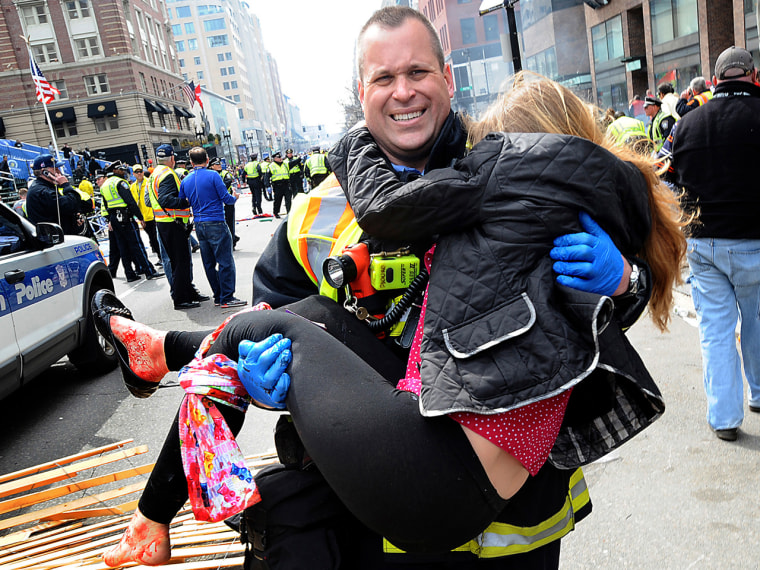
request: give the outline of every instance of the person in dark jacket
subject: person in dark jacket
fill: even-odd
[[[82,215],[92,210],[92,201],[84,201],[77,190],[72,187],[67,177],[59,171],[58,165],[52,155],[44,154],[35,158],[32,168],[35,179],[29,186],[26,204],[26,216],[32,223],[49,222],[60,224],[65,234],[79,235],[81,228],[81,223],[86,223],[83,219]]]
[[[286,149],[286,157],[285,162],[288,166],[289,170],[289,181],[293,198],[295,198],[297,194],[303,192],[303,166],[301,156],[294,156],[293,149]]]
[[[288,404],[297,426],[311,410],[316,411],[314,396],[322,387],[328,389],[339,409],[320,414],[323,419],[333,413],[355,412],[355,417],[343,425],[347,436],[361,434],[359,429],[381,417],[402,428],[374,433],[373,437],[357,437],[350,446],[362,457],[342,453],[350,440],[338,436],[338,445],[332,445],[329,437],[321,443],[310,438],[305,445],[316,464],[354,514],[361,510],[362,526],[348,512],[321,522],[323,541],[316,539],[303,551],[310,561],[315,551],[336,550],[329,545],[335,536],[340,547],[339,556],[346,568],[382,567],[395,568],[398,563],[410,568],[440,568],[444,564],[456,564],[457,568],[499,568],[558,567],[560,540],[591,509],[581,473],[574,471],[562,471],[548,464],[526,482],[507,504],[484,477],[482,465],[474,459],[472,448],[463,431],[446,418],[426,419],[419,416],[417,398],[408,392],[398,392],[393,388],[406,359],[406,350],[400,350],[403,359],[371,335],[352,347],[354,354],[365,355],[368,363],[376,354],[387,368],[382,372],[370,364],[373,371],[362,368],[361,378],[380,375],[382,384],[366,383],[386,387],[385,393],[405,410],[396,418],[390,410],[359,397],[348,403],[342,399],[349,393],[341,382],[331,383],[335,374],[314,374],[312,386],[300,388],[294,375],[294,385],[288,396]],[[370,130],[388,158],[406,171],[405,178],[446,166],[464,154],[466,135],[459,120],[450,110],[453,81],[450,69],[445,67],[435,31],[424,17],[414,10],[395,7],[379,11],[363,30],[359,60],[362,80],[360,89]],[[424,506],[407,502],[403,513],[414,510],[414,518],[406,520],[385,505],[409,497],[416,501],[414,490],[423,490],[424,482],[413,478],[414,489],[407,493],[398,478],[410,479],[405,471],[395,467],[403,454],[396,456],[395,444],[403,445],[407,435],[416,437],[436,425],[443,431],[435,433],[447,444],[428,448],[412,445],[417,452],[432,451],[432,461],[462,459],[470,472],[460,481],[478,481],[485,484],[482,499],[467,499],[463,509],[452,506],[449,501],[425,501]],[[260,259],[254,277],[256,300],[267,299],[278,306],[318,293],[318,287],[297,261],[288,241],[288,228],[283,224]],[[588,246],[585,254],[595,259],[601,248],[608,252],[597,280],[599,264],[584,265],[585,269],[594,268],[587,276],[597,287],[600,282],[627,290],[630,281],[624,269],[626,263],[610,240],[581,233]],[[340,306],[321,297],[316,308],[312,297],[302,302],[311,312],[305,311],[303,305],[287,307],[287,311],[305,316],[315,322],[323,323],[349,345],[353,345],[354,331],[360,322],[339,310]],[[482,526],[494,521],[501,522],[485,533],[497,540],[520,540],[503,547],[487,548],[483,560],[471,552],[441,552],[468,536],[475,536],[475,531],[455,526],[472,524],[471,511],[479,520],[473,526]],[[144,494],[130,529],[145,531],[159,548],[149,554],[151,564],[169,557],[168,522],[142,515]],[[277,340],[267,346],[244,351],[249,357],[253,352],[265,354],[261,372],[273,383],[261,395],[270,397],[288,359],[289,349]],[[179,358],[176,351],[178,339],[190,340],[183,333],[150,335],[167,359],[163,369],[142,378],[156,383],[168,367],[184,363],[199,342],[185,342],[184,358]],[[521,534],[520,530],[548,521],[555,514],[566,515],[571,522],[549,536],[540,544],[532,543],[532,533]],[[107,554],[108,564],[122,563],[142,553],[144,547],[127,534],[119,545]],[[387,529],[397,543],[412,549],[433,548],[435,552],[422,558],[406,555],[388,545],[389,559],[384,558],[379,533]],[[411,81],[409,70],[413,59],[415,88],[404,90],[412,99],[396,108],[383,110],[383,105],[391,100],[394,90],[391,83]],[[248,313],[232,319],[222,333],[227,350],[235,345],[234,340],[253,317]],[[356,375],[344,374],[355,362],[352,356],[342,353],[341,358],[331,358],[331,369],[340,369],[340,376],[356,386]],[[377,74],[380,66],[387,58],[397,70],[383,87]],[[292,354],[293,362],[307,354],[315,354],[322,366],[324,358],[335,353],[303,350],[300,357],[296,338]],[[111,316],[111,326],[118,338],[125,338],[117,329],[140,326]],[[390,481],[381,481],[375,467],[395,466]],[[264,553],[271,568],[285,568],[274,559],[271,542]],[[296,480],[312,471],[299,464],[290,467]],[[356,469],[369,469],[373,481],[356,476]],[[379,504],[394,520],[377,520]],[[379,464],[366,461],[367,454],[383,458]],[[341,458],[351,457],[351,465],[339,468]],[[151,477],[154,483],[160,480],[158,465]],[[149,493],[159,501],[162,494],[156,488]],[[431,526],[413,524],[427,517]],[[304,324],[304,318],[288,317],[289,321]],[[398,483],[393,494],[386,491],[394,482]],[[182,493],[170,500],[183,503]],[[299,487],[296,481],[282,489],[287,494],[289,486]],[[221,414],[228,416],[231,412],[224,406]],[[266,312],[265,320],[278,312]],[[379,241],[378,246],[383,247],[391,243]],[[454,500],[463,500],[453,490]],[[237,431],[239,420],[231,423]],[[101,314],[111,315],[104,307]],[[420,244],[424,253],[428,244]],[[401,537],[411,531],[413,536]]]
[[[677,123],[672,140],[672,180],[686,191],[686,207],[699,210],[699,222],[690,228],[688,258],[691,273],[690,280],[700,331],[705,391],[707,396],[707,420],[718,439],[736,441],[744,416],[743,370],[748,386],[748,405],[751,412],[760,413],[760,287],[757,279],[760,274],[760,228],[757,223],[760,198],[754,184],[754,162],[760,151],[760,88],[756,83],[758,74],[751,54],[743,48],[731,47],[721,53],[716,62],[713,83],[717,86],[710,102],[691,111]],[[741,321],[741,354],[737,351],[735,333],[737,318]]]

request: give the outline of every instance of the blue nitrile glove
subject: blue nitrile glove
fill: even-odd
[[[579,219],[586,233],[567,234],[554,239],[554,247],[550,252],[550,257],[555,260],[553,268],[558,275],[557,282],[561,284],[578,290],[612,296],[619,286],[624,272],[624,262],[621,254],[607,233],[585,212],[580,212]]]
[[[262,405],[275,409],[286,409],[285,401],[290,385],[290,377],[285,371],[292,359],[292,353],[289,349],[291,345],[291,341],[280,334],[275,334],[262,341],[257,343],[247,340],[241,341],[239,345],[239,357],[237,369],[240,381],[254,400]]]

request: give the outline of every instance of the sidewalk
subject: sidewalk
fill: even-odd
[[[605,568],[614,569],[739,569],[760,568],[760,426],[760,414],[747,413],[737,442],[719,441],[707,425],[698,333],[687,285],[677,291],[678,312],[685,318],[674,317],[668,333],[660,334],[645,316],[627,333],[663,392],[667,408],[663,417],[632,441],[601,461],[585,468],[594,507],[593,512],[563,541],[561,569]]]

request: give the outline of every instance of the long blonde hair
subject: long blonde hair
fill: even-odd
[[[652,223],[643,251],[636,253],[648,263],[651,272],[652,290],[649,309],[652,320],[661,331],[667,330],[673,301],[672,286],[682,283],[681,268],[686,252],[686,242],[683,231],[688,222],[680,207],[678,198],[657,176],[654,159],[627,146],[620,146],[603,132],[597,120],[599,114],[596,108],[584,102],[568,89],[553,81],[537,75],[520,72],[515,76],[513,87],[499,96],[479,121],[466,120],[471,144],[475,144],[492,131],[567,134],[588,139],[609,151],[622,160],[634,164],[646,179]]]

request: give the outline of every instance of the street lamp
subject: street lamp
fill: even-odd
[[[246,131],[245,135],[248,141],[250,149],[248,154],[253,154],[254,150],[254,144],[253,146],[254,137],[254,133],[250,131]]]
[[[511,60],[513,64],[514,74],[522,70],[519,41],[516,24],[514,5],[520,0],[486,0],[480,4],[479,15],[482,16],[496,10],[504,8],[506,12],[507,24],[509,35],[509,43],[510,53],[505,55],[505,60]]]
[[[197,124],[195,130],[195,135],[201,146],[203,146],[203,138],[205,135],[205,129],[200,128]]]
[[[221,129],[223,138],[227,140],[228,152],[230,159],[231,164],[234,168],[234,159],[232,153],[230,144],[231,134],[223,125]]]

